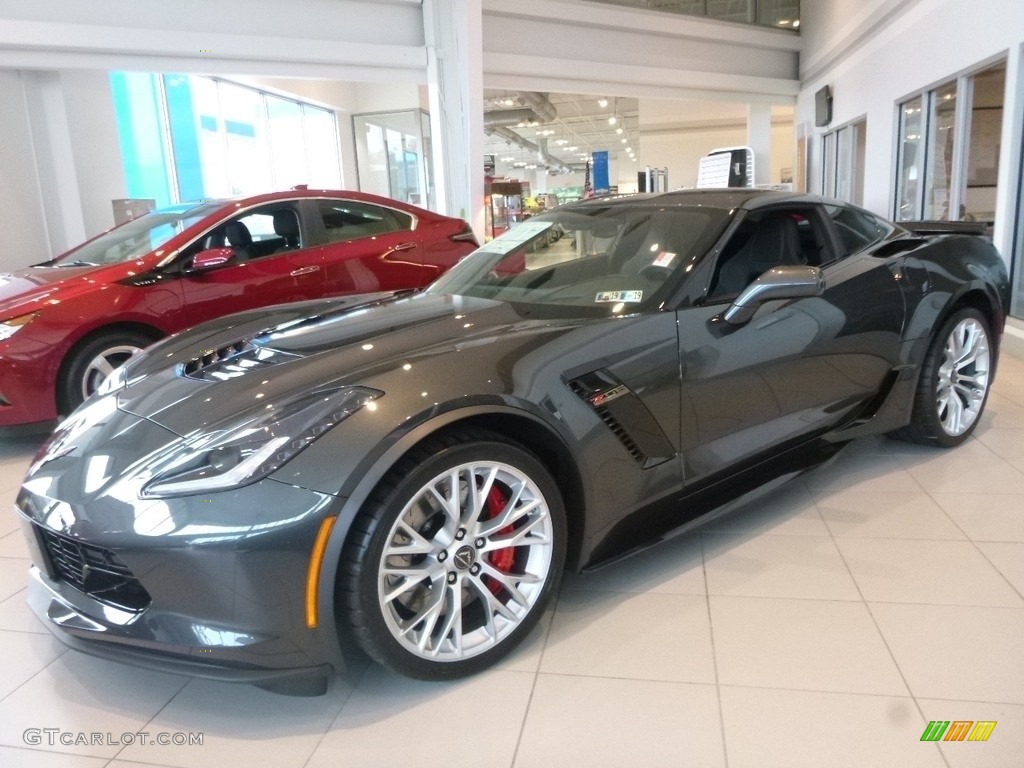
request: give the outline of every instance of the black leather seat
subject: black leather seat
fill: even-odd
[[[241,221],[233,221],[227,223],[224,227],[224,231],[228,245],[235,249],[235,261],[244,261],[250,258],[253,241],[251,234],[246,226]]]
[[[294,211],[288,210],[282,210],[273,212],[273,227],[275,232],[283,241],[283,245],[279,246],[274,252],[277,253],[289,250],[294,250],[300,248],[300,231],[297,217]]]
[[[748,241],[722,265],[715,293],[722,295],[736,294],[771,267],[802,264],[800,237],[796,222],[788,215],[776,215],[757,223]]]

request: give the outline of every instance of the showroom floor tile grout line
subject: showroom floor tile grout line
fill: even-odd
[[[887,653],[919,715],[923,725],[929,721],[907,677],[905,671],[901,666],[898,659],[869,602],[864,595],[863,590],[839,545],[834,533],[829,530],[841,558],[870,617],[878,637],[884,645]],[[951,768],[948,759],[939,747],[935,744],[935,749],[939,752],[940,756],[947,768]]]
[[[708,582],[706,552],[705,547],[705,536],[702,532],[700,536],[701,552],[701,571],[705,589],[705,607],[707,614],[711,648],[711,653],[714,676],[716,702],[718,711],[720,734],[724,763],[725,768],[729,767],[728,748],[724,709],[722,698],[718,658],[715,642],[714,622],[711,607],[711,595]]]

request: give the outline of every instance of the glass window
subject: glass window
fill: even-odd
[[[656,309],[672,289],[692,273],[693,266],[721,234],[729,219],[729,211],[709,208],[675,208],[668,210],[641,206],[601,207],[572,210],[556,210],[522,222],[468,256],[431,286],[430,292],[490,298],[533,306],[571,308],[572,313],[604,316]]]
[[[922,98],[918,97],[900,105],[899,146],[897,189],[895,219],[900,221],[920,219],[921,204],[920,199],[923,161]]]
[[[928,94],[928,149],[925,182],[925,204],[923,216],[926,220],[950,220],[950,201],[953,182],[955,129],[956,125],[957,81],[953,80]]]
[[[304,134],[308,166],[308,183],[310,187],[321,189],[337,189],[341,187],[339,144],[335,119],[332,112],[304,104],[302,108]]]
[[[231,195],[251,194],[272,189],[272,178],[269,141],[267,134],[267,120],[262,93],[221,81],[219,85],[219,97],[224,135],[227,171]]]
[[[836,132],[827,133],[823,138],[823,195],[833,198],[836,194],[837,141]]]
[[[993,221],[995,217],[995,208],[1001,137],[1006,67],[1004,62],[998,66],[985,70],[971,77],[971,113],[968,139],[966,185],[963,201],[961,219],[977,221]]]
[[[164,163],[164,176],[173,182],[172,198],[176,200],[196,200],[253,194],[305,184],[322,188],[335,188],[341,185],[340,152],[334,112],[214,78],[176,74],[150,78],[157,87],[148,90],[127,87],[140,79],[117,73],[111,79],[122,143],[125,147],[125,167],[134,197],[142,186],[135,183],[144,170],[147,178],[157,178],[152,169],[140,169],[141,152],[136,151],[134,123],[147,122],[149,142],[144,148],[147,163],[152,156]],[[161,102],[156,113],[151,102],[154,96]],[[159,194],[143,195],[160,199]]]
[[[843,206],[828,206],[827,210],[834,223],[843,248],[842,256],[846,256],[861,250],[881,240],[893,231],[893,227],[883,220],[867,212]]]
[[[407,214],[383,207],[356,201],[320,201],[319,209],[329,242],[342,242],[364,237],[411,229],[413,221],[412,217]]]

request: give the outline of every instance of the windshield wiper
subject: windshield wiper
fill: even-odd
[[[92,266],[90,267],[99,266],[99,264],[82,260],[75,260],[73,261],[66,261],[60,262],[54,265],[58,267],[65,267],[70,266],[75,267]]]

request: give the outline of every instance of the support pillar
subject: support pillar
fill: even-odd
[[[771,148],[772,138],[771,115],[771,105],[762,103],[750,103],[747,107],[747,145],[753,149],[755,166],[754,185],[771,184]]]
[[[427,60],[427,78],[432,140],[432,157],[438,212],[464,218],[470,222],[479,240],[483,243],[484,223],[482,10],[482,0],[422,0]]]

